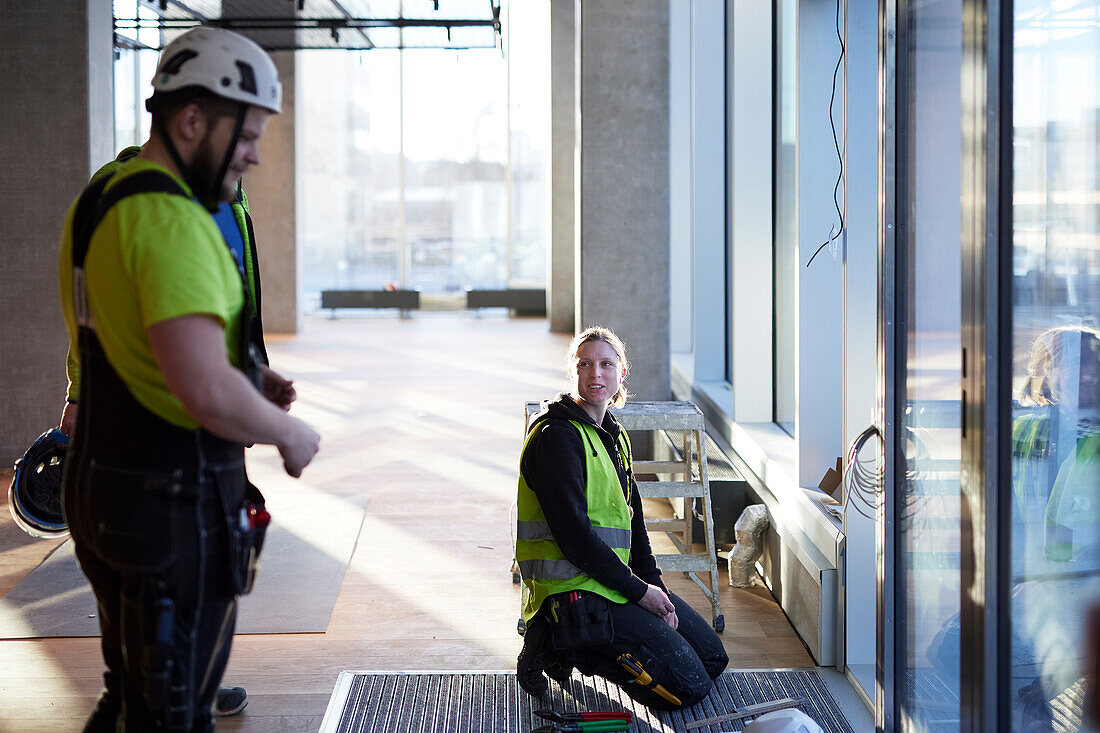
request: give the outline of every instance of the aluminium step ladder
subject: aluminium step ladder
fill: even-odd
[[[692,402],[667,401],[629,402],[622,408],[611,408],[612,413],[622,426],[629,431],[683,432],[683,443],[679,447],[680,461],[633,460],[633,474],[681,476],[681,481],[636,481],[642,498],[685,498],[683,518],[646,518],[646,527],[665,532],[679,552],[672,554],[654,554],[661,571],[682,572],[700,587],[712,607],[712,624],[716,631],[724,631],[724,620],[719,599],[719,580],[713,522],[712,504],[707,469],[704,415]],[[705,535],[705,553],[692,553],[692,505],[695,498],[701,499],[702,519]],[[531,420],[540,408],[540,402],[526,402],[525,435]],[[709,584],[703,583],[700,573],[709,573]]]

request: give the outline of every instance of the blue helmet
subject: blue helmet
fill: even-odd
[[[63,461],[70,440],[57,429],[51,429],[38,437],[24,455],[14,463],[15,472],[8,493],[8,505],[16,524],[32,536],[42,538],[63,538],[69,535],[68,525],[63,517],[61,495]]]

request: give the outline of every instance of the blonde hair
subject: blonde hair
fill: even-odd
[[[629,366],[623,341],[610,329],[602,326],[594,326],[586,329],[575,336],[570,345],[567,353],[566,364],[567,375],[571,379],[575,379],[579,350],[584,344],[595,341],[601,341],[609,345],[614,351],[623,371],[623,376],[618,390],[612,398],[611,405],[620,408],[624,406],[629,395],[625,385],[626,378],[629,373]]]
[[[1041,334],[1033,343],[1027,368],[1028,378],[1021,389],[1020,402],[1025,405],[1045,406],[1055,404],[1057,400],[1051,387],[1051,374],[1059,368],[1067,356],[1066,350],[1073,347],[1079,348],[1082,360],[1100,358],[1100,331],[1085,326],[1073,325],[1052,328]],[[1080,334],[1079,346],[1072,336]]]

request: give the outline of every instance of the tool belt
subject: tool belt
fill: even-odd
[[[226,515],[228,527],[229,547],[228,567],[232,586],[236,595],[246,595],[252,590],[270,517],[265,507],[265,500],[259,489],[250,482],[245,474],[241,473],[228,477],[235,482],[243,482],[243,499],[226,498],[242,496],[239,491],[222,491],[220,478],[215,474]]]
[[[556,650],[563,651],[579,647],[606,646],[610,644],[614,635],[614,627],[610,609],[611,601],[597,594],[581,590],[552,595],[548,600],[551,631],[551,643]]]

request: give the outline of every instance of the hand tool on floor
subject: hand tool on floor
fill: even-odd
[[[534,729],[530,733],[609,733],[619,731],[628,731],[631,724],[624,720],[607,720],[561,723],[554,723]]]
[[[636,683],[652,690],[661,697],[677,706],[682,705],[682,701],[661,685],[655,682],[652,677],[630,653],[624,653],[617,658],[618,664],[634,678]]]
[[[600,721],[624,721],[629,724],[633,721],[632,713],[625,711],[597,711],[565,713],[546,709],[535,710],[535,715],[552,722],[559,723],[570,723]]]
[[[685,728],[691,730],[722,722],[726,722],[759,715],[770,712],[799,706],[810,702],[804,697],[789,697],[782,699],[749,705],[737,710],[733,713],[716,716],[695,721],[686,724]]]

